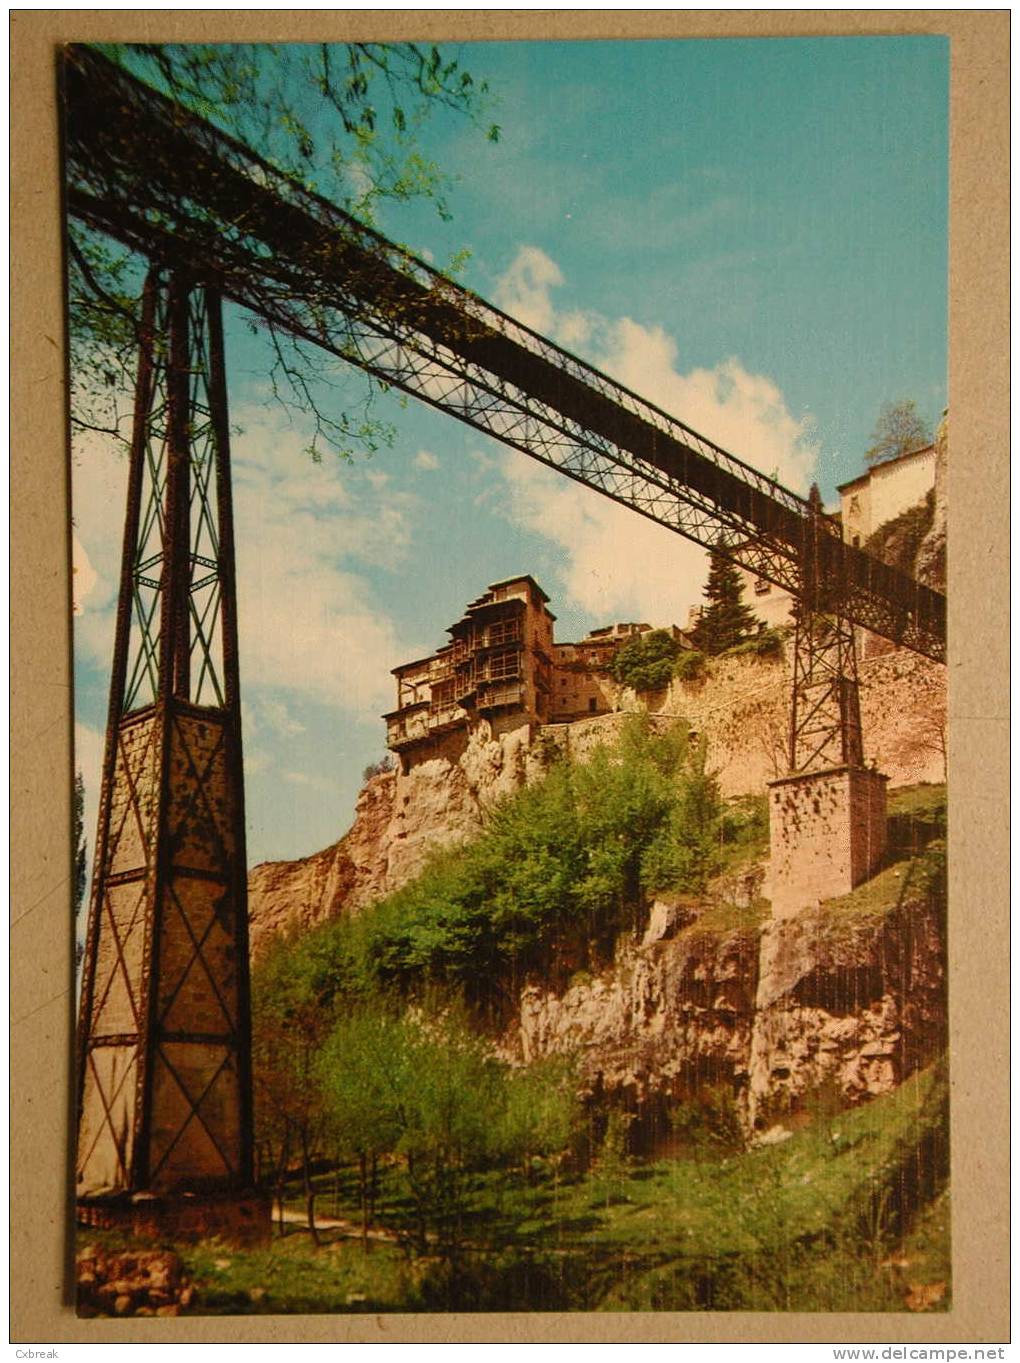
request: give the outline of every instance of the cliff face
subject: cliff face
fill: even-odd
[[[575,1054],[586,1092],[612,1096],[639,1114],[659,1101],[689,1097],[705,1084],[731,1085],[748,1132],[766,1138],[813,1101],[852,1103],[890,1091],[939,1052],[945,1043],[944,943],[940,917],[921,894],[866,917],[838,905],[760,927],[735,905],[711,904],[686,911],[656,904],[643,939],[621,940],[613,967],[592,979],[580,979],[561,995],[534,987],[522,991],[519,1019],[507,1039],[506,1048],[526,1061],[555,1054]]]
[[[467,740],[451,738],[435,755],[416,762],[407,772],[384,773],[369,780],[360,794],[351,828],[335,845],[300,861],[259,864],[248,876],[252,948],[257,954],[275,934],[306,929],[345,913],[356,912],[413,879],[433,850],[460,842],[480,829],[485,810],[543,770],[543,747],[553,747],[581,761],[597,744],[613,742],[630,711],[647,708],[665,725],[681,715],[695,732],[706,735],[724,796],[759,792],[784,769],[790,675],[787,661],[737,657],[712,660],[707,677],[695,682],[676,682],[659,694],[620,693],[620,712],[544,728],[534,744],[527,726],[497,735],[483,727]],[[942,667],[902,649],[861,663],[861,703],[867,758],[874,757],[893,785],[945,780],[945,679]]]
[[[769,922],[761,936],[755,1016],[748,1059],[747,1109],[750,1126],[759,1129],[827,1088],[840,1100],[852,1102],[886,1093],[944,1049],[946,1024],[944,923],[938,910],[923,896],[908,897],[885,912],[856,918],[847,907],[855,896],[848,896],[843,908],[813,909],[793,919]]]
[[[274,936],[293,931],[306,931],[344,911],[353,911],[386,893],[386,859],[387,831],[392,821],[396,790],[396,773],[388,772],[372,777],[360,791],[351,830],[335,844],[302,860],[263,863],[250,870],[248,881],[249,928],[251,954],[257,955]]]
[[[351,829],[334,845],[303,860],[260,864],[250,872],[248,888],[251,948],[256,956],[271,938],[281,933],[306,930],[345,913],[355,912],[414,879],[432,852],[463,840],[480,830],[485,810],[503,796],[521,787],[537,767],[537,758],[531,752],[527,728],[496,735],[478,732],[461,748],[416,764],[407,772],[388,772],[372,777],[360,792]]]
[[[619,942],[613,966],[593,978],[583,975],[561,994],[533,985],[521,991],[519,1018],[507,1038],[506,1050],[526,1062],[558,1053],[576,1056],[584,1090],[620,1098],[636,1111],[658,1098],[677,1098],[705,1083],[729,1079],[745,1070],[751,1042],[757,972],[758,930],[746,913],[724,928],[700,928],[698,910],[656,902],[643,937],[627,936]]]
[[[919,580],[941,591],[946,589],[947,500],[948,458],[948,416],[944,416],[937,432],[935,442],[936,457],[933,513],[931,527],[919,547],[914,566],[914,572]]]

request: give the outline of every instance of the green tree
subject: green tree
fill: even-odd
[[[408,1074],[406,1063],[406,1025],[391,1012],[379,1004],[361,1007],[340,1019],[322,1047],[317,1060],[318,1079],[330,1129],[338,1152],[357,1160],[364,1249],[369,1249],[369,1227],[375,1213],[377,1164],[379,1157],[395,1150],[401,1134]]]
[[[617,681],[638,691],[659,689],[668,685],[674,673],[675,662],[681,650],[679,642],[666,630],[653,630],[632,637],[618,649],[610,663],[609,671]]]
[[[423,133],[431,116],[444,109],[469,120],[491,141],[498,140],[500,128],[484,119],[490,101],[486,85],[437,47],[407,43],[291,44],[100,44],[99,51],[126,71],[246,143],[303,186],[318,191],[370,225],[382,204],[431,199],[440,217],[448,220],[448,177],[423,149]],[[72,388],[71,425],[124,438],[136,359],[138,314],[144,263],[128,250],[70,219],[68,225],[68,296]],[[268,343],[271,399],[310,418],[314,428],[310,449],[317,457],[322,446],[347,454],[354,448],[370,450],[392,438],[393,430],[370,414],[373,382],[363,375],[361,397],[347,395],[341,411],[335,397],[335,362],[269,323],[258,324]]]
[[[683,770],[666,818],[641,852],[641,880],[647,893],[669,889],[695,893],[703,891],[710,876],[718,869],[720,832],[723,815],[723,808],[717,780],[707,765],[707,744],[703,738],[689,747]]]
[[[312,1165],[324,1138],[325,1110],[316,1067],[317,1054],[329,1029],[331,1015],[322,1006],[316,973],[308,967],[308,956],[294,949],[286,939],[276,942],[254,973],[252,993],[252,1061],[254,1086],[256,1142],[259,1180],[276,1188],[282,1221],[284,1188],[290,1166],[296,1158],[301,1169],[309,1231],[317,1241]]]
[[[734,565],[718,551],[713,549],[710,554],[709,576],[703,593],[709,605],[704,608],[691,634],[694,647],[707,655],[717,655],[737,645],[755,633],[760,624],[752,609],[743,602],[743,586],[738,572]]]
[[[870,438],[872,443],[865,452],[866,463],[871,467],[923,447],[931,443],[933,438],[931,428],[919,413],[915,400],[903,399],[883,405]]]
[[[358,1155],[362,1181],[363,1234],[368,1237],[369,1195],[365,1171],[368,1156],[392,1155],[400,1162],[414,1224],[407,1228],[409,1248],[420,1254],[437,1252],[446,1260],[455,1260],[463,1246],[473,1178],[480,1172],[531,1156],[559,1154],[570,1138],[577,1103],[567,1066],[556,1064],[517,1072],[495,1057],[486,1041],[474,1032],[464,1008],[454,1000],[422,1006],[399,1017],[378,1007],[361,1010],[340,1020],[321,1052],[317,1067],[330,1118],[348,1150]]]
[[[547,973],[559,964],[569,972],[603,962],[619,931],[639,920],[647,888],[698,888],[716,838],[717,792],[706,769],[703,745],[689,745],[683,725],[666,734],[655,734],[646,716],[632,716],[614,745],[597,749],[585,763],[557,762],[542,779],[491,810],[486,831],[473,844],[439,856],[420,878],[357,920],[364,951],[364,978],[376,978],[411,994],[430,981],[463,988],[472,1003],[497,1015],[515,1007],[520,985],[530,972]],[[652,847],[658,847],[655,873],[645,868]]]

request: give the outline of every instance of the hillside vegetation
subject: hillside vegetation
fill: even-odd
[[[296,940],[279,942],[260,965],[257,983],[270,996],[286,978],[301,977],[320,1007],[328,1010],[387,990],[405,999],[437,984],[464,994],[471,1005],[489,1016],[513,1008],[519,983],[536,970],[549,979],[607,963],[618,933],[639,923],[649,894],[666,889],[698,893],[719,864],[723,848],[741,835],[743,812],[728,817],[708,767],[705,746],[689,744],[683,726],[657,736],[643,717],[632,717],[613,747],[599,747],[584,764],[554,759],[544,779],[506,799],[491,812],[485,831],[470,844],[435,857],[418,879],[357,917],[340,919]]]
[[[945,1074],[935,1066],[867,1107],[840,1114],[819,1104],[813,1123],[781,1144],[737,1154],[707,1138],[693,1142],[680,1158],[643,1164],[606,1150],[587,1174],[547,1168],[472,1174],[462,1210],[463,1244],[453,1261],[434,1248],[422,1255],[408,1255],[405,1237],[413,1235],[415,1210],[392,1166],[380,1172],[378,1195],[381,1224],[367,1252],[353,1236],[360,1216],[357,1179],[351,1169],[316,1179],[330,1221],[317,1248],[294,1225],[265,1250],[239,1251],[215,1243],[182,1251],[186,1269],[197,1283],[197,1313],[365,1312],[457,1310],[588,1310],[941,1311],[949,1308],[948,1130]],[[290,1200],[295,1216],[303,1204]]]
[[[417,880],[368,910],[275,945],[259,963],[252,983],[259,1181],[274,1188],[280,1224],[270,1251],[193,1256],[203,1310],[648,1309],[902,1309],[910,1287],[886,1259],[924,1220],[924,1263],[942,1275],[926,1301],[933,1310],[948,1298],[944,1269],[945,1083],[938,1066],[852,1114],[822,1090],[803,1107],[800,1129],[778,1145],[750,1149],[732,1085],[712,1080],[668,1108],[670,1160],[637,1159],[627,1132],[634,1114],[597,1092],[584,1100],[570,1053],[513,1065],[497,1044],[529,978],[557,990],[611,968],[618,939],[637,940],[654,896],[693,909],[696,932],[725,941],[738,929],[760,933],[761,902],[739,909],[716,889],[760,860],[768,845],[765,799],[720,800],[704,745],[689,743],[685,724],[662,736],[636,717],[617,740],[581,763],[552,759],[543,779],[499,804],[476,841],[436,857]],[[942,830],[944,794],[919,787],[895,799],[896,865],[929,862]]]

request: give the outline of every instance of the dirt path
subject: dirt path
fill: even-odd
[[[360,1224],[345,1219],[316,1215],[315,1224],[317,1231],[336,1231],[345,1238],[360,1239],[364,1236]],[[307,1233],[309,1228],[306,1213],[284,1208],[283,1221],[286,1226],[295,1226]],[[374,1241],[397,1244],[399,1239],[393,1232],[370,1228],[367,1233],[367,1238]],[[274,1225],[279,1225],[280,1219],[278,1209],[273,1216]]]

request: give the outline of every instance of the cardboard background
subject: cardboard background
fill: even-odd
[[[12,702],[11,1101],[11,1340],[18,1343],[220,1341],[819,1341],[842,1340],[1002,1342],[1008,1340],[1008,737],[1008,113],[1009,11],[546,12],[498,11],[53,11],[12,13],[12,274],[11,575]],[[951,39],[950,401],[950,902],[954,1307],[949,1315],[692,1314],[338,1317],[300,1316],[78,1321],[67,1296],[71,1181],[67,1174],[73,1001],[71,915],[71,690],[67,439],[55,69],[57,43],[95,39],[181,41],[202,40],[578,38],[920,33],[947,33]]]

